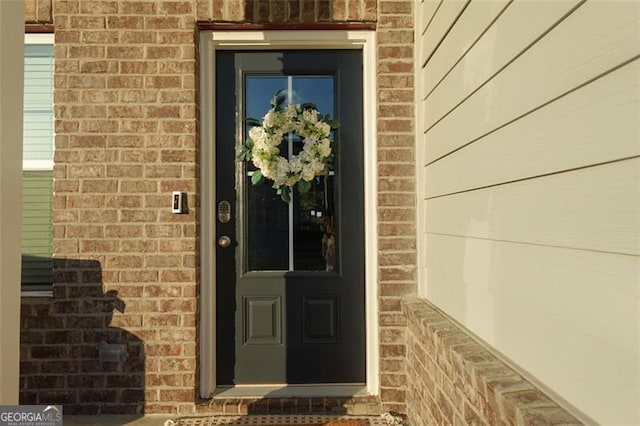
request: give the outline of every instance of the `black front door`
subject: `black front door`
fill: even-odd
[[[365,383],[364,243],[362,53],[356,50],[304,51],[221,51],[216,54],[216,202],[218,207],[216,225],[216,299],[217,384],[222,385],[274,383]],[[237,147],[246,140],[250,126],[245,121],[248,116],[261,120],[269,109],[272,96],[279,90],[290,104],[314,103],[321,114],[329,114],[341,123],[335,132],[331,170],[311,180],[311,190],[303,195],[293,190],[290,203],[283,201],[267,179],[255,186],[251,182],[256,169],[251,163],[234,161]],[[292,140],[279,154],[285,157],[300,150],[299,141]]]

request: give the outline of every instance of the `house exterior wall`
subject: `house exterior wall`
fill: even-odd
[[[424,299],[406,298],[403,302],[403,310],[408,319],[407,336],[407,366],[408,372],[407,413],[411,424],[461,424],[517,425],[548,424],[577,425],[582,423],[487,349],[465,330]]]
[[[415,292],[415,205],[413,51],[413,2],[363,0],[307,1],[197,0],[175,1],[102,1],[54,0],[51,7],[55,36],[55,81],[54,106],[56,121],[54,184],[54,298],[24,298],[22,303],[21,404],[64,403],[66,413],[191,413],[196,410],[198,357],[198,173],[197,21],[228,23],[289,23],[364,22],[377,24],[378,206],[380,361],[380,395],[384,408],[405,411],[404,320],[400,304],[401,297]],[[100,342],[126,346],[127,359],[120,363],[99,361]],[[190,210],[187,215],[170,214],[171,191],[187,192]]]
[[[601,424],[635,424],[640,422],[640,365],[638,337],[638,306],[640,238],[638,191],[639,44],[640,9],[634,1],[490,2],[423,2],[418,5],[417,54],[419,201],[420,295],[494,348],[562,404]],[[410,407],[423,383],[410,384]],[[440,356],[430,351],[433,361]]]

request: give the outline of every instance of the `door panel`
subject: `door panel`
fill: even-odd
[[[364,236],[363,188],[362,51],[341,50],[337,51],[279,51],[245,52],[219,51],[216,57],[216,202],[229,201],[232,219],[225,223],[217,222],[215,239],[228,235],[232,242],[230,247],[217,247],[217,384],[300,383],[363,383],[365,379]],[[270,107],[269,102],[274,92],[285,89],[290,103],[314,102],[321,113],[336,117],[342,125],[334,134],[335,145],[331,172],[314,179],[311,191],[303,196],[295,192],[289,204],[281,200],[269,183],[251,185],[251,178],[254,168],[251,163],[234,163],[236,145],[245,140],[249,128],[243,122],[248,117],[261,119]],[[291,137],[288,147],[281,145],[281,155],[297,153],[302,143]]]

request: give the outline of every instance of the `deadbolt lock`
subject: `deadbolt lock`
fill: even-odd
[[[231,207],[229,202],[225,200],[219,202],[218,207],[218,219],[220,223],[226,223],[230,221],[231,219]]]

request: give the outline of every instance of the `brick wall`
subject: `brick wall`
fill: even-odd
[[[197,392],[197,224],[198,156],[196,86],[196,21],[272,23],[378,21],[378,141],[379,175],[378,186],[381,367],[381,395],[386,408],[404,411],[405,388],[403,359],[405,352],[400,298],[415,291],[415,270],[412,1],[338,0],[293,1],[209,0],[164,1],[132,0],[53,0],[52,12],[55,31],[55,104],[56,132],[54,218],[55,286],[53,299],[22,299],[21,404],[64,403],[66,413],[193,413]],[[99,343],[127,344],[128,358],[124,363],[101,362],[98,356]],[[170,192],[176,190],[187,191],[191,211],[183,216],[169,213]]]
[[[407,407],[410,424],[495,424],[515,425],[546,424],[576,425],[581,423],[542,392],[502,362],[426,301],[409,298],[403,304],[403,310],[408,318],[407,341],[407,360],[408,376]]]
[[[52,0],[24,0],[25,16],[25,24],[52,24]]]
[[[57,1],[52,2],[55,31],[55,118],[54,219],[55,297],[51,300],[26,300],[23,307],[23,403],[64,403],[66,412],[102,413],[170,412],[194,405],[196,378],[196,174],[195,11],[194,2],[104,1]],[[128,358],[123,364],[98,361],[97,345],[101,342],[128,344]],[[189,215],[172,215],[169,208],[172,190],[187,191],[191,205]]]

